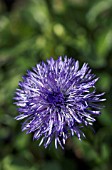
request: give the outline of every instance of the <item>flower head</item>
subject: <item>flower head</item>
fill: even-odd
[[[46,148],[51,142],[54,138],[56,149],[58,142],[63,148],[67,138],[74,135],[75,132],[79,139],[84,136],[85,136],[81,129],[83,127],[92,125],[95,120],[96,116],[100,115],[100,109],[103,107],[99,106],[99,101],[103,101],[106,99],[101,99],[101,97],[104,93],[100,94],[96,94],[95,84],[98,79],[95,75],[91,73],[91,70],[85,62],[80,70],[79,67],[79,62],[74,60],[75,59],[65,57],[63,61],[61,56],[56,61],[52,58],[45,63],[37,64],[36,67],[32,68],[32,71],[27,71],[27,74],[23,77],[23,81],[18,84],[20,88],[16,90],[15,104],[18,106],[18,110],[19,114],[16,118],[17,120],[26,119],[22,126],[22,131],[26,130],[28,134],[34,132],[34,139],[38,140],[40,137],[40,146],[43,142]]]

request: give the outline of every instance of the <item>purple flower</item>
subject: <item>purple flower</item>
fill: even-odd
[[[22,126],[22,131],[26,130],[28,134],[34,132],[34,139],[41,139],[39,145],[44,144],[45,148],[50,144],[52,140],[54,140],[56,149],[58,142],[64,149],[64,145],[67,138],[74,135],[74,132],[78,137],[80,139],[85,136],[81,129],[82,127],[87,126],[91,126],[95,120],[95,117],[100,115],[100,111],[102,107],[98,103],[106,99],[101,99],[104,93],[100,94],[96,94],[95,84],[98,79],[95,75],[91,73],[91,70],[85,62],[80,70],[79,67],[79,62],[71,58],[64,57],[63,61],[61,56],[56,61],[52,58],[45,63],[37,64],[36,67],[32,68],[32,71],[27,71],[27,74],[23,77],[23,81],[19,83],[20,89],[16,90],[15,104],[18,106],[18,110],[19,114],[16,118],[17,120],[26,119]]]

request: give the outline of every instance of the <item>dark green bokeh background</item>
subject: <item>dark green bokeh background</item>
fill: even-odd
[[[112,170],[112,109],[111,105],[112,87],[112,0],[1,0],[0,3],[0,170],[59,170],[80,170],[84,169],[89,170]],[[59,147],[56,151],[53,145],[49,149],[44,149],[42,146],[38,147],[38,141],[32,141],[32,134],[26,135],[25,132],[21,132],[21,123],[13,119],[18,114],[12,100],[15,91],[21,78],[25,73],[27,69],[31,69],[37,63],[53,56],[56,60],[59,55],[65,55],[79,59],[81,66],[83,62],[88,62],[93,71],[100,79],[97,84],[97,91],[100,92],[106,91],[105,97],[107,101],[103,103],[106,107],[102,110],[102,114],[94,124],[95,134],[89,129],[84,129],[87,138],[80,142],[75,136],[67,141],[64,151]]]

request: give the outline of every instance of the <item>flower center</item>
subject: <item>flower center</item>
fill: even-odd
[[[64,98],[63,94],[60,92],[56,93],[58,92],[52,92],[54,93],[49,93],[47,97],[47,101],[51,104],[56,106],[60,106],[64,104],[65,101]]]

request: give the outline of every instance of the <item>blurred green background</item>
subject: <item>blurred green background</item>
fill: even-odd
[[[111,105],[112,87],[112,0],[1,0],[0,3],[0,170],[59,170],[80,170],[84,169],[89,170],[112,170],[112,109]],[[72,139],[68,139],[66,143],[65,150],[61,150],[60,146],[57,150],[52,146],[46,150],[42,146],[38,147],[38,141],[32,141],[32,134],[26,135],[25,132],[21,132],[21,123],[13,119],[18,114],[16,110],[16,106],[13,105],[13,99],[14,93],[23,74],[25,74],[26,70],[34,66],[39,62],[53,56],[56,60],[59,55],[65,56],[64,55],[80,60],[81,66],[83,62],[89,63],[89,66],[93,68],[93,71],[100,79],[97,84],[97,92],[106,92],[105,98],[108,99],[103,103],[106,107],[102,110],[102,114],[94,124],[95,134],[89,129],[84,129],[87,138],[80,142],[75,135]]]

